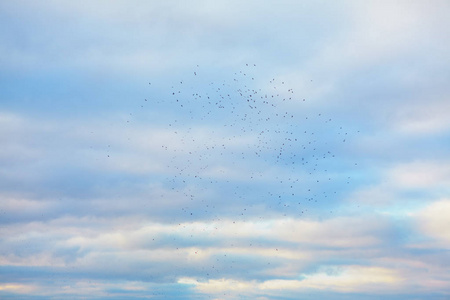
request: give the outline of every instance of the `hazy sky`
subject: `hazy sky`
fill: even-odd
[[[450,2],[444,1],[0,1],[0,295],[2,299],[426,299],[449,299],[450,291]]]

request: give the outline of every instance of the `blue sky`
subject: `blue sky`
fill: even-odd
[[[450,3],[443,1],[136,1],[2,1],[0,10],[0,299],[380,299],[447,299],[450,295],[450,117],[450,55]]]

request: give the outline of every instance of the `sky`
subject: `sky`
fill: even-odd
[[[0,1],[0,299],[313,299],[450,299],[450,18],[450,2],[441,1]]]

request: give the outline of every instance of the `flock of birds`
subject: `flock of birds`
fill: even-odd
[[[164,184],[165,188],[172,191],[172,197],[183,197],[181,212],[182,217],[197,216],[220,218],[224,214],[253,215],[262,211],[269,211],[285,215],[306,213],[313,203],[322,203],[338,196],[343,184],[348,184],[351,176],[343,171],[342,160],[336,159],[351,134],[325,113],[315,113],[308,101],[282,81],[275,78],[256,80],[254,74],[258,73],[256,64],[246,64],[243,69],[224,79],[212,80],[216,76],[197,66],[190,75],[172,85],[169,90],[158,91],[154,84],[148,83],[153,93],[140,104],[140,110],[150,109],[158,112],[167,137],[164,141],[156,141],[167,156]],[[161,194],[161,202],[168,196]]]

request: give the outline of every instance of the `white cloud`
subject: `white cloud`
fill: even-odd
[[[317,273],[305,276],[305,278],[301,280],[272,280],[265,282],[259,286],[263,289],[268,289],[272,290],[281,289],[292,289],[292,290],[309,288],[313,289],[339,291],[340,292],[365,292],[370,291],[375,292],[380,291],[380,286],[384,286],[382,290],[396,288],[401,281],[401,279],[396,271],[390,269],[377,267],[351,266],[343,266],[338,268],[338,274]]]
[[[413,160],[409,162],[395,164],[378,171],[376,183],[369,185],[365,185],[353,191],[349,198],[352,202],[363,204],[369,204],[373,206],[387,206],[410,201],[412,205],[417,199],[405,196],[405,193],[415,193],[422,198],[430,200],[448,191],[448,183],[450,180],[450,166],[447,160]],[[411,207],[407,209],[403,206],[403,211],[409,211]],[[422,194],[418,193],[420,190]]]
[[[196,289],[197,289],[203,293],[212,293],[214,294],[224,292],[237,292],[244,291],[249,292],[254,286],[256,282],[248,282],[236,280],[228,279],[219,279],[217,280],[211,279],[206,282],[200,282],[194,279],[190,278],[179,278],[178,283],[182,284],[195,285]]]
[[[242,179],[254,169],[250,160],[243,161],[237,166],[226,154],[233,152],[238,153],[250,151],[249,147],[257,142],[256,134],[249,133],[235,136],[235,132],[222,128],[203,125],[188,128],[175,124],[170,129],[150,124],[133,124],[133,126],[125,126],[126,122],[119,117],[116,121],[112,115],[100,121],[75,119],[69,120],[46,120],[23,117],[17,114],[4,113],[0,114],[0,124],[5,123],[0,130],[0,135],[6,142],[0,150],[0,158],[12,168],[4,168],[0,173],[11,178],[27,178],[31,180],[44,179],[43,175],[52,171],[52,167],[75,166],[96,172],[113,171],[139,175],[155,173],[162,174],[177,174],[182,170],[186,174],[219,178]],[[225,155],[221,155],[223,145],[226,146]],[[272,178],[269,173],[265,178]]]
[[[427,134],[438,134],[450,130],[450,119],[447,112],[450,111],[450,101],[447,99],[431,99],[427,99],[425,104],[423,101],[407,106],[403,106],[397,113],[396,120],[393,124],[394,129],[395,129],[402,133],[410,135],[423,136]]]
[[[401,286],[402,281],[396,271],[387,268],[355,266],[340,266],[338,274],[320,273],[316,273],[308,275],[303,275],[304,279],[274,279],[261,282],[237,280],[223,278],[217,280],[199,281],[193,278],[179,278],[178,283],[192,285],[200,292],[210,294],[214,294],[223,292],[251,294],[268,294],[284,293],[288,291],[322,290],[326,291],[349,292],[355,293],[360,292],[373,292],[381,294],[397,289]]]
[[[445,187],[450,181],[450,164],[446,161],[413,161],[413,162],[397,165],[387,171],[387,181],[400,188],[408,188],[412,189],[419,188],[428,188]]]
[[[35,285],[28,284],[10,283],[4,283],[0,284],[0,291],[3,291],[16,293],[21,294],[27,294],[36,292],[37,288]]]
[[[129,218],[107,219],[65,217],[47,222],[37,222],[12,225],[1,231],[5,243],[10,251],[1,256],[1,262],[5,265],[27,265],[52,266],[63,265],[86,269],[101,268],[105,255],[117,261],[121,268],[127,269],[126,265],[140,263],[170,263],[189,264],[194,263],[208,264],[212,258],[226,254],[236,257],[252,257],[258,260],[277,259],[286,262],[269,272],[271,274],[294,274],[300,268],[320,258],[322,248],[335,247],[342,249],[341,255],[348,255],[359,247],[375,246],[382,242],[383,227],[370,220],[360,218],[352,219],[339,218],[322,221],[324,222],[291,219],[285,220],[280,219],[249,222],[226,220],[207,222],[189,222],[177,224],[150,223],[143,219]],[[19,257],[14,254],[14,248],[23,244],[35,245],[29,249],[37,249]],[[48,241],[52,241],[53,248],[47,249],[41,247]],[[170,247],[163,245],[172,240]],[[266,239],[271,241],[268,245]]]
[[[423,48],[427,49],[429,45],[423,44],[423,39],[430,35],[443,34],[443,27],[435,26],[437,22],[442,25],[448,23],[443,12],[449,6],[444,2],[431,3],[401,1],[391,2],[383,1],[379,2],[374,1],[363,4],[354,2],[347,7],[351,12],[348,17],[348,21],[351,25],[331,40],[327,46],[322,48],[314,61],[314,64],[322,65],[329,70],[337,69],[342,71],[346,71],[371,66],[382,63],[391,63],[397,58],[418,54]]]
[[[441,199],[443,200],[436,201],[427,206],[413,215],[416,221],[416,225],[421,232],[436,240],[441,246],[446,248],[450,248],[450,199]]]
[[[184,222],[183,224],[149,222],[146,218],[96,218],[96,217],[84,217],[85,218],[64,217],[45,222],[11,224],[0,232],[3,239],[3,254],[0,256],[0,262],[3,266],[43,266],[53,268],[59,266],[79,272],[94,272],[99,276],[116,274],[115,276],[156,276],[177,279],[179,284],[193,285],[198,292],[219,296],[225,292],[230,297],[244,294],[280,295],[280,294],[300,291],[327,291],[340,293],[390,293],[400,291],[406,287],[425,294],[436,288],[444,291],[443,278],[445,277],[441,267],[429,257],[402,254],[402,250],[390,248],[388,238],[393,229],[387,217],[337,217],[323,220],[308,220],[308,219],[222,220]],[[450,208],[449,201],[438,202],[417,214],[421,231],[439,240],[441,245],[448,245],[450,239],[442,229],[449,225],[446,217]],[[254,275],[241,274],[240,280],[227,271],[230,266],[251,268],[262,279],[254,279]],[[444,277],[428,276],[425,281],[421,275],[425,270],[433,270],[433,274],[443,274]],[[27,250],[19,255],[14,254],[16,248],[26,245]],[[335,265],[334,262],[350,261],[361,263]],[[312,265],[323,266],[313,271],[308,271]],[[84,285],[80,292],[89,290],[91,285]],[[147,287],[138,285],[132,289],[145,290]],[[430,244],[422,244],[423,249],[430,249]],[[41,246],[50,242],[53,246],[51,248]],[[204,274],[210,272],[212,276],[222,275],[218,277],[209,277]],[[73,289],[66,290],[68,294],[76,293]],[[101,288],[93,292],[102,294]],[[136,266],[140,266],[140,271],[136,273]],[[124,289],[130,289],[128,284],[123,286]],[[238,261],[239,266],[230,261]]]
[[[25,214],[28,212],[38,213],[42,213],[46,212],[50,208],[52,203],[48,201],[41,201],[24,198],[17,197],[9,195],[2,195],[2,200],[0,204],[0,210],[8,214],[16,214],[18,213]]]

